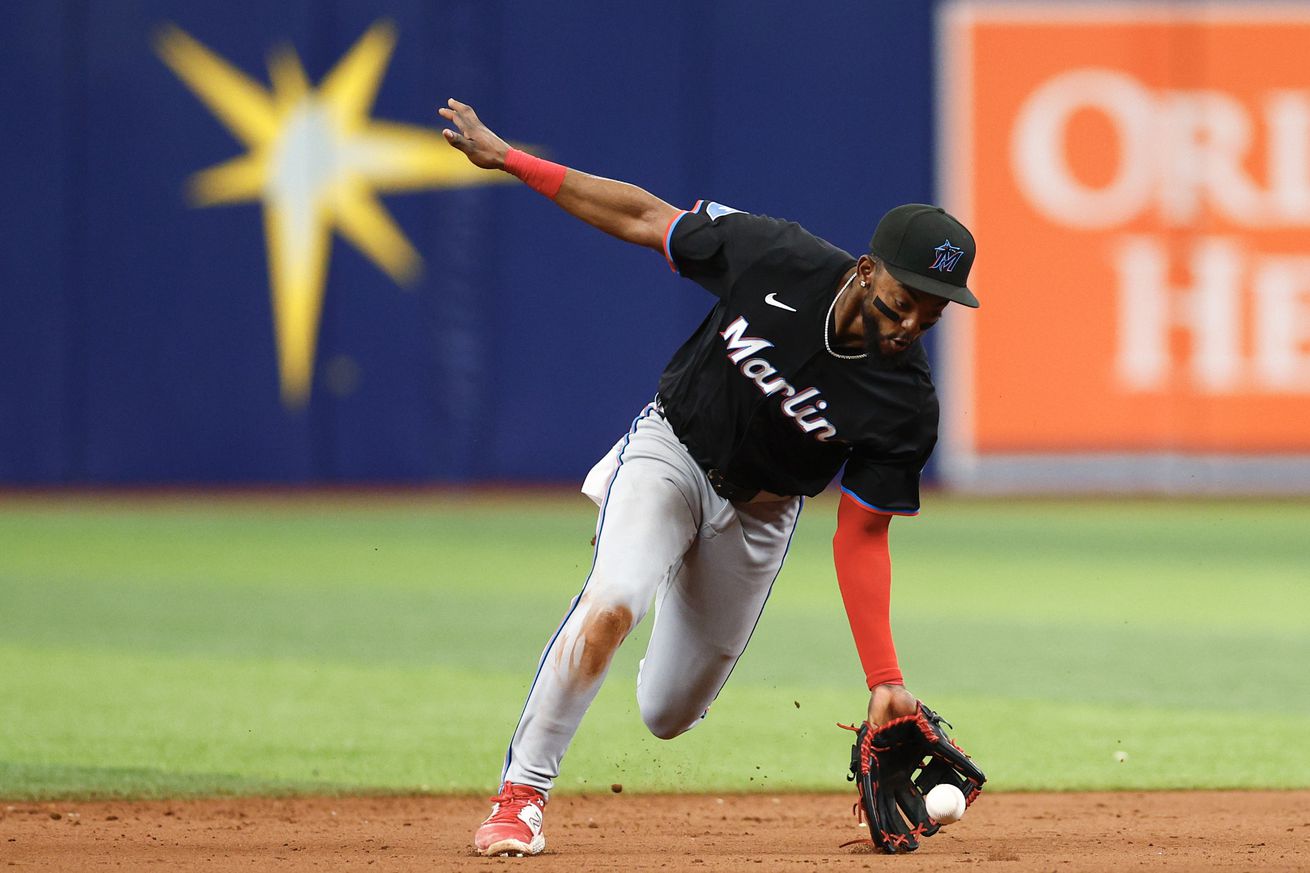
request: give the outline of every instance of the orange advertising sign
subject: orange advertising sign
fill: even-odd
[[[1060,4],[959,2],[946,7],[939,27],[939,174],[943,202],[973,229],[980,249],[971,282],[983,307],[950,318],[944,444],[957,471],[988,457],[1036,455],[1310,456],[1310,63],[1310,9],[1260,4]]]

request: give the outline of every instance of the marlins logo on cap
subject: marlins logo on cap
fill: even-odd
[[[933,250],[937,256],[929,268],[947,272],[952,272],[963,253],[963,249],[952,245],[948,238]]]
[[[878,259],[892,276],[906,286],[971,307],[977,307],[979,302],[967,286],[967,280],[976,252],[973,236],[965,226],[940,207],[924,204],[906,204],[890,210],[880,221],[870,242],[870,255]]]

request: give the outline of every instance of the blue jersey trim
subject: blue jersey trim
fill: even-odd
[[[664,253],[671,270],[680,274],[671,252],[671,240],[675,228],[682,218],[689,214],[699,212],[707,201],[697,200],[690,210],[681,211],[671,220],[664,236],[663,247]]]
[[[920,510],[916,508],[912,510],[899,510],[880,507],[865,501],[852,491],[843,485],[840,490],[844,494],[848,496],[863,508],[876,513],[887,515],[894,515],[912,517],[918,515]]]

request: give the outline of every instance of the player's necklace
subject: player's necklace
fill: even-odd
[[[850,278],[835,297],[830,307],[824,323],[824,342],[827,352],[833,357],[844,360],[856,360],[866,358],[868,352],[854,355],[835,352],[832,347],[829,332],[829,322],[832,322],[836,303],[851,285],[857,274],[853,272]],[[835,321],[833,325],[835,330]]]

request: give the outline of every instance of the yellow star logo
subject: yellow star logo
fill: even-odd
[[[324,78],[317,90],[311,88],[299,58],[290,47],[273,52],[269,61],[271,92],[171,24],[159,31],[155,48],[163,61],[249,151],[245,154],[195,174],[190,183],[190,196],[198,207],[262,200],[282,398],[287,407],[302,407],[308,400],[333,228],[399,284],[413,280],[422,260],[377,197],[380,192],[480,185],[502,180],[473,166],[436,133],[423,127],[376,121],[368,117],[395,43],[395,28],[386,21],[374,24]]]

